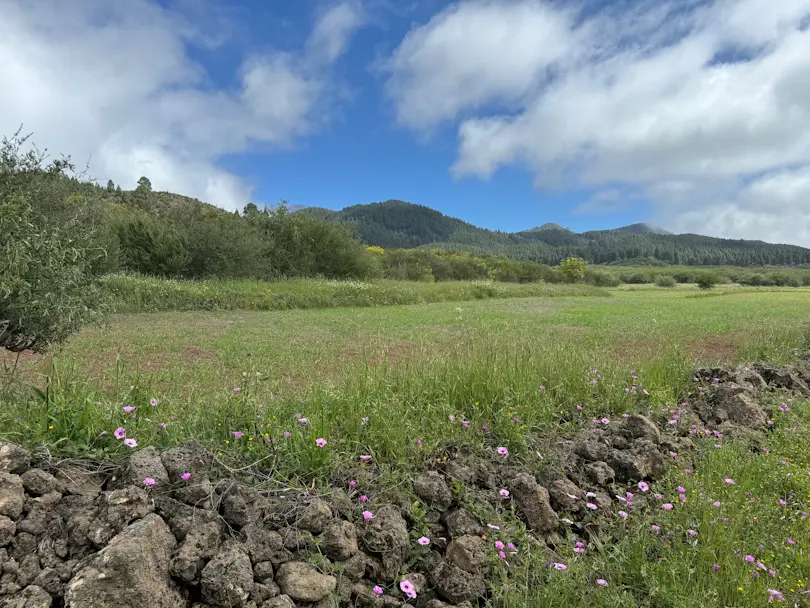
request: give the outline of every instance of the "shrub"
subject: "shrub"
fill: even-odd
[[[599,271],[595,271],[588,269],[584,278],[585,283],[601,287],[614,287],[621,284],[621,280],[615,274]]]
[[[675,279],[669,275],[660,275],[655,283],[659,287],[668,288],[675,287],[676,283]]]
[[[699,288],[704,289],[710,289],[720,282],[719,277],[715,274],[710,272],[706,272],[701,274],[697,279],[697,284]]]
[[[575,283],[584,281],[587,266],[587,262],[584,259],[576,257],[570,257],[560,263],[557,270],[563,276],[567,282]]]
[[[40,351],[50,344],[59,342],[86,323],[96,318],[101,299],[98,281],[92,267],[105,253],[93,243],[93,234],[82,221],[82,197],[71,202],[76,208],[72,216],[65,214],[58,223],[39,214],[35,205],[62,205],[63,186],[67,179],[66,172],[73,169],[69,159],[57,160],[43,167],[44,156],[35,149],[23,154],[21,148],[27,139],[17,132],[11,139],[4,138],[0,150],[0,346],[17,353],[26,349]]]
[[[624,278],[624,282],[630,284],[647,284],[653,282],[652,276],[648,273],[644,272],[636,272]]]

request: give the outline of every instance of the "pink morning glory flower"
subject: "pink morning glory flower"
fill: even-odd
[[[369,462],[372,458],[372,456],[370,455],[361,455],[360,458],[361,461],[365,462]]]
[[[125,438],[126,436],[126,429],[122,427],[118,427],[114,432],[114,437],[119,440]]]
[[[455,416],[454,415],[450,415],[449,418],[449,419],[452,423],[455,419]]]
[[[713,504],[714,507],[718,507],[718,509],[721,505],[721,502],[719,501],[715,501]]]
[[[154,486],[156,482],[153,478],[148,477],[143,480],[144,485],[148,487]]]
[[[568,567],[564,564],[555,562],[552,562],[552,567],[557,570],[566,570],[567,568]]]
[[[426,546],[430,544],[431,540],[427,537],[424,537],[424,536],[419,538],[417,542],[422,546]]]
[[[666,503],[662,505],[662,508],[667,511],[669,511],[673,509],[673,505],[670,503]]]
[[[505,497],[503,498],[508,498],[510,494],[508,490],[504,489],[500,489],[499,492],[500,496]]]
[[[327,442],[325,438],[317,438],[315,442],[316,446],[320,448],[326,446]]]
[[[643,481],[638,483],[638,487],[642,492],[646,492],[649,490],[649,486],[645,481],[644,483]]]
[[[728,478],[724,478],[725,483],[729,484],[730,485],[734,485],[735,483],[736,482],[732,479],[727,477]]]
[[[354,480],[351,480],[349,483],[349,487],[351,488],[355,488],[357,484],[358,483]]]
[[[697,535],[697,533],[695,530],[689,529],[687,531],[688,535],[693,537]]]
[[[591,510],[597,510],[597,505],[593,503],[586,503],[586,507]]]
[[[497,549],[501,550],[505,548],[505,546],[503,542],[501,541],[496,541],[495,544],[496,549]]]
[[[240,431],[236,431],[232,432],[232,434],[236,439],[240,438],[244,436],[244,433]]]
[[[509,452],[507,448],[502,446],[498,447],[496,451],[499,455],[508,456]]]
[[[123,443],[127,446],[131,448],[137,447],[137,442],[135,439],[129,438],[130,439],[125,439]]]
[[[362,503],[366,503],[368,499],[369,498],[365,495],[361,495],[358,500]]]
[[[608,582],[604,579],[597,579],[596,583],[600,586],[605,587],[603,586],[607,586]]]
[[[362,515],[364,520],[364,521],[368,521],[374,518],[372,512],[368,511],[363,511]]]
[[[660,526],[656,525],[652,525],[651,527],[651,531],[655,533],[657,533],[661,530]]]
[[[378,585],[375,585],[372,590],[376,595],[382,595],[384,592],[382,588]]]
[[[152,407],[156,407],[158,404],[158,400],[155,398],[151,398],[149,402]]]
[[[191,477],[191,474],[187,472],[181,475],[181,480],[182,478],[185,482],[186,481]]]
[[[135,409],[135,407],[133,406],[125,406],[123,409],[125,413],[129,414],[133,412]]]
[[[408,580],[403,580],[399,585],[402,592],[406,594],[409,598],[416,598],[416,592],[414,587],[412,583]]]
[[[628,515],[625,511],[620,511],[619,510],[618,515],[624,519],[625,519],[629,516]]]
[[[746,555],[744,558],[745,561],[749,563],[753,563],[756,561],[754,557],[750,555]]]

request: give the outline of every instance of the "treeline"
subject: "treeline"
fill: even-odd
[[[722,239],[691,234],[677,235],[646,233],[641,234],[619,230],[594,231],[578,234],[559,227],[546,227],[514,233],[507,233],[482,229],[424,206],[397,201],[351,206],[337,212],[316,208],[298,212],[333,221],[351,222],[363,243],[384,248],[413,248],[440,249],[452,252],[467,252],[479,255],[497,255],[554,266],[571,257],[580,257],[593,264],[627,263],[630,259],[649,258],[676,265],[713,266],[796,266],[810,263],[810,249],[789,245],[777,245],[756,241]]]

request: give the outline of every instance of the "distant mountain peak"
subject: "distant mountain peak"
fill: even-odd
[[[531,228],[527,232],[547,231],[552,230],[556,230],[568,232],[572,232],[571,230],[559,224],[551,222],[547,222],[539,226]]]
[[[673,233],[659,227],[654,226],[650,224],[641,222],[643,223],[637,223],[617,228],[613,231],[636,234],[649,234],[672,235]]]

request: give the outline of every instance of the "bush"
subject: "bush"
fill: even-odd
[[[636,272],[624,278],[624,282],[630,284],[647,284],[653,282],[652,276],[645,272]]]
[[[667,288],[671,288],[676,285],[676,281],[672,276],[668,275],[660,275],[655,283],[659,287]]]
[[[566,282],[575,283],[584,281],[587,265],[587,263],[584,259],[575,257],[570,257],[560,263],[557,269],[561,276],[563,276]]]
[[[710,289],[720,282],[719,277],[713,273],[708,272],[700,275],[697,279],[697,284],[700,289]]]
[[[51,205],[55,207],[64,204],[63,187],[67,179],[66,172],[73,168],[68,159],[54,161],[43,167],[44,156],[34,149],[24,154],[20,149],[27,140],[17,132],[10,140],[4,137],[0,151],[0,346],[17,353],[26,349],[40,351],[50,344],[59,342],[88,322],[96,318],[101,299],[98,280],[92,268],[106,253],[94,244],[92,231],[82,222],[84,200],[80,197],[71,203],[77,208],[72,216],[65,214],[58,223],[39,214],[36,205]]]
[[[621,280],[615,274],[599,271],[594,271],[589,269],[586,273],[584,282],[588,284],[600,287],[615,287],[621,284]]]

